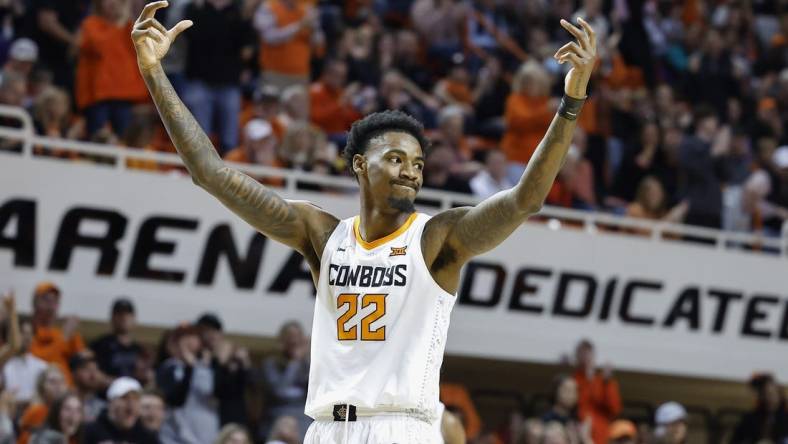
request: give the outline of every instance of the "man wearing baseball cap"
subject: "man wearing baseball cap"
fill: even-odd
[[[57,319],[61,294],[60,290],[53,282],[41,282],[35,288],[33,298],[33,312],[32,316],[34,335],[30,348],[32,354],[45,361],[57,365],[63,372],[70,385],[72,380],[68,362],[71,357],[85,348],[84,342],[77,330],[79,320],[75,317],[67,317],[61,328],[57,323]]]
[[[33,40],[24,37],[15,40],[10,47],[7,60],[3,68],[3,72],[15,72],[26,77],[29,76],[35,64],[38,60],[39,51],[38,46]]]
[[[687,413],[685,408],[680,404],[676,402],[668,402],[659,406],[655,414],[655,429],[654,433],[658,443],[663,444],[682,444],[686,443],[688,431],[687,422]]]
[[[284,165],[278,157],[277,147],[280,142],[276,136],[272,125],[264,119],[257,118],[251,120],[244,126],[242,142],[240,146],[228,152],[224,157],[225,160],[234,162],[249,163],[260,165],[280,167]]]
[[[263,85],[254,92],[253,97],[253,104],[251,118],[265,120],[271,124],[273,132],[277,139],[281,141],[283,138],[287,123],[280,118],[281,106],[280,98],[282,94],[279,88],[274,85]]]
[[[97,420],[85,426],[83,444],[115,443],[138,444],[156,444],[160,443],[158,436],[145,428],[139,419],[140,415],[140,399],[143,387],[134,379],[129,377],[120,377],[113,382],[107,391],[107,397],[109,405],[99,416]]]
[[[111,377],[133,376],[136,363],[143,351],[143,347],[132,337],[132,331],[136,325],[135,308],[133,304],[128,298],[120,297],[113,302],[110,320],[112,331],[91,343],[90,347],[95,353],[99,367],[103,372]]]

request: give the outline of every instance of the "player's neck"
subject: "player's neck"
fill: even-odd
[[[360,215],[359,233],[365,241],[370,242],[384,237],[394,232],[407,222],[412,213],[397,210],[389,207],[384,209],[379,208],[371,203],[366,203],[362,200]]]

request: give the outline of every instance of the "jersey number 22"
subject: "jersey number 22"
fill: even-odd
[[[385,315],[386,310],[385,303],[386,294],[364,294],[361,298],[361,310],[371,305],[375,306],[375,310],[363,318],[360,323],[361,331],[360,339],[363,341],[385,341],[385,326],[372,330],[371,325],[380,318]],[[348,321],[354,317],[357,313],[360,293],[343,293],[338,296],[337,301],[337,309],[340,309],[347,304],[348,309],[337,319],[337,336],[339,341],[352,340],[358,340],[358,325],[353,325],[348,328]]]

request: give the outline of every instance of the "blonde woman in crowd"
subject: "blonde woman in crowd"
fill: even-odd
[[[252,444],[252,440],[247,430],[242,426],[231,422],[222,428],[214,444]]]

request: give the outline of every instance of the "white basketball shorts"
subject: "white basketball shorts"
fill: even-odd
[[[356,421],[339,421],[317,420],[310,425],[303,444],[444,444],[442,438],[436,432],[432,425],[411,416],[403,415],[383,415],[379,416],[359,416]]]

